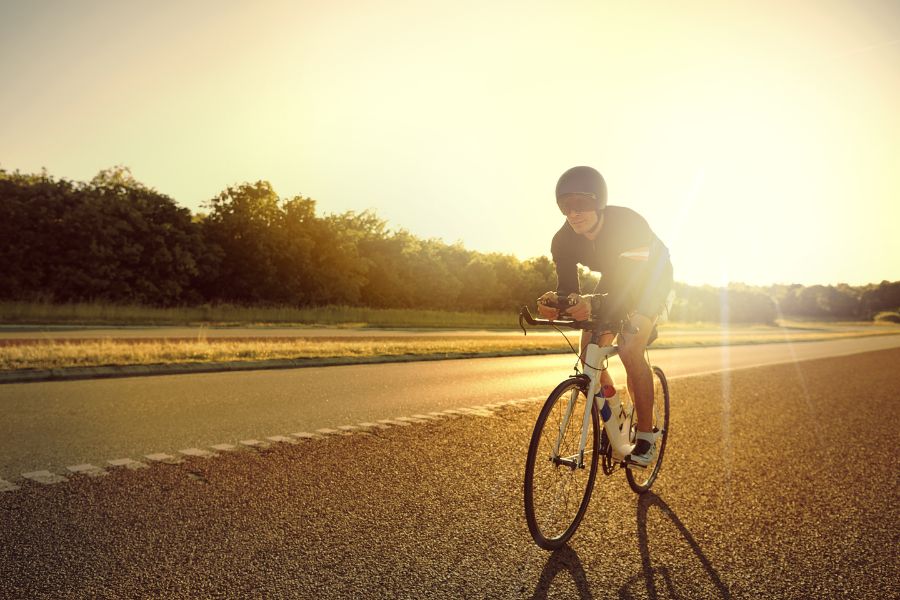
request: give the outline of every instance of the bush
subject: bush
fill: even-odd
[[[874,321],[879,322],[885,322],[896,323],[900,324],[900,312],[894,312],[886,311],[878,313],[874,318]]]

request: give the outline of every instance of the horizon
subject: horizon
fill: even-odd
[[[672,253],[676,280],[692,285],[860,285],[900,280],[900,202],[900,114],[900,6],[893,2],[760,4],[726,8],[708,1],[644,11],[588,3],[562,10],[553,4],[480,7],[476,18],[466,4],[413,6],[390,3],[374,11],[342,4],[275,3],[257,8],[233,3],[188,2],[176,7],[94,1],[74,5],[7,2],[0,9],[0,74],[7,84],[0,93],[0,111],[16,117],[0,121],[0,167],[34,174],[44,166],[53,177],[88,182],[98,171],[119,164],[128,166],[136,179],[194,212],[224,188],[245,181],[268,180],[281,197],[310,196],[322,213],[372,210],[393,229],[482,252],[510,254],[521,260],[549,254],[550,238],[563,221],[551,197],[557,176],[573,164],[592,164],[607,178],[611,204],[629,206],[643,215]]]

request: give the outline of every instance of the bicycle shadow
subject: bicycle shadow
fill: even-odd
[[[567,571],[574,582],[577,590],[579,600],[589,600],[593,598],[587,578],[580,560],[576,552],[567,545],[551,553],[551,554],[540,576],[535,590],[532,596],[532,600],[546,600],[553,581],[561,571]]]
[[[649,542],[647,528],[647,519],[650,508],[655,507],[674,524],[697,558],[715,588],[716,596],[728,600],[732,598],[731,594],[691,533],[665,501],[651,491],[649,491],[639,496],[637,507],[638,540],[643,570],[624,584],[619,591],[619,598],[623,600],[635,598],[628,590],[642,579],[645,583],[647,596],[652,599],[658,598],[656,576],[661,576],[666,588],[665,597],[679,597],[673,581],[671,570],[665,566],[654,568],[650,559]]]

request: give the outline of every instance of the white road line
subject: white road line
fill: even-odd
[[[46,485],[51,485],[68,481],[68,479],[62,476],[54,474],[49,471],[44,470],[42,471],[38,471],[23,473],[21,477]]]
[[[266,439],[277,443],[281,443],[296,444],[299,442],[295,439],[287,436],[279,435],[274,436],[270,436],[266,438]]]
[[[188,456],[192,457],[205,458],[211,458],[217,456],[216,454],[203,449],[197,448],[188,448],[186,449],[179,450],[179,453]]]
[[[15,491],[21,489],[20,486],[15,485],[7,480],[0,479],[0,492],[10,492]]]
[[[123,467],[132,470],[136,470],[150,467],[145,463],[144,463],[127,458],[123,458],[121,459],[116,459],[107,461],[111,466],[116,467]]]
[[[390,426],[383,424],[379,423],[367,422],[360,422],[358,424],[360,428],[371,429],[386,429]]]
[[[146,459],[156,462],[168,464],[179,464],[184,461],[180,458],[170,455],[163,453],[157,453],[153,454],[144,455]]]
[[[240,440],[239,443],[241,445],[253,448],[260,449],[268,448],[270,445],[269,443],[254,439]]]
[[[85,475],[91,477],[99,477],[108,475],[108,472],[97,466],[90,464],[80,464],[78,465],[68,466],[67,470],[75,474]]]
[[[399,426],[411,426],[411,423],[389,419],[382,419],[376,422],[386,425]]]
[[[402,417],[394,417],[393,420],[405,422],[409,423],[413,423],[420,424],[428,422],[421,419],[415,419],[415,418],[400,416]]]
[[[299,439],[303,439],[307,440],[311,439],[315,439],[321,436],[317,435],[309,432],[300,432],[296,433],[289,434],[293,437]]]
[[[326,436],[332,436],[341,434],[341,432],[335,429],[329,428],[321,428],[316,430],[316,433]]]
[[[343,432],[351,433],[360,430],[360,427],[355,425],[342,425],[337,427],[337,429]]]
[[[230,444],[218,444],[210,446],[210,447],[218,451],[223,452],[231,452],[237,450],[237,446]]]
[[[464,408],[459,410],[465,414],[476,416],[487,417],[494,416],[494,413],[488,410],[473,408]]]

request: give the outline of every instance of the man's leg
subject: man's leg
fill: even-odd
[[[620,357],[626,369],[629,391],[634,400],[638,418],[638,430],[642,432],[651,432],[653,426],[652,422],[653,406],[653,380],[650,368],[645,358],[646,345],[653,328],[653,321],[643,315],[635,314],[631,319],[631,324],[638,329],[637,333],[624,335],[625,341],[620,347]]]

